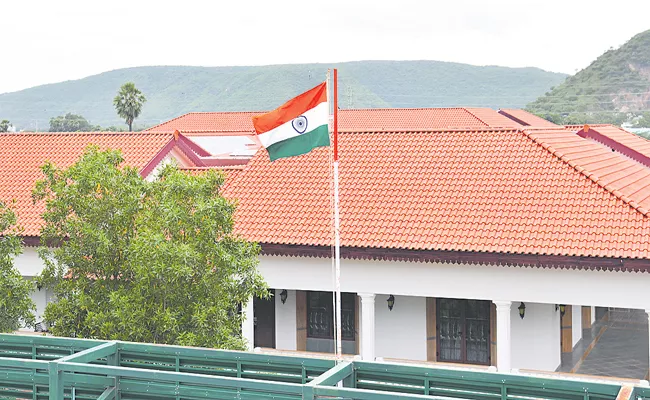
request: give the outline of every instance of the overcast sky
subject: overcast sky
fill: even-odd
[[[185,65],[208,66],[245,65],[366,60],[441,60],[483,65],[499,65],[515,67],[533,66],[552,71],[571,73],[583,68],[608,48],[619,46],[635,34],[650,28],[650,0],[587,1],[561,0],[393,0],[337,0],[331,1],[291,0],[223,0],[199,1],[191,0],[159,1],[124,0],[6,0],[0,5],[1,29],[0,93],[50,83],[79,78],[118,68],[148,65]]]

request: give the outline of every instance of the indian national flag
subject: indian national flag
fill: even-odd
[[[271,161],[281,158],[291,157],[307,153],[316,147],[329,146],[328,120],[329,114],[326,92],[326,83],[322,83],[314,88],[290,100],[275,110],[262,115],[253,117],[253,122],[258,138],[263,146],[267,149]]]

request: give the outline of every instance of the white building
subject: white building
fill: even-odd
[[[569,353],[596,318],[596,306],[650,310],[650,302],[645,293],[650,284],[650,221],[650,147],[647,141],[612,126],[559,127],[518,110],[457,109],[353,110],[341,114],[341,272],[344,351],[367,359],[384,358],[497,366],[499,370],[524,369],[556,371],[563,353]],[[249,317],[242,328],[251,346],[290,351],[332,352],[333,346],[331,167],[328,149],[320,148],[304,156],[270,162],[264,150],[257,153],[244,169],[230,175],[223,194],[238,201],[236,233],[261,244],[260,270],[275,295],[270,301],[254,299],[244,309]],[[250,114],[233,122],[231,113],[201,113],[202,120],[192,113],[193,134],[204,137],[227,119],[231,132],[250,132]],[[38,271],[36,257],[28,250],[16,264],[25,271]],[[183,131],[183,116],[160,126]],[[207,157],[195,149],[187,157],[190,161]]]
[[[364,359],[389,358],[498,366],[498,370],[525,369],[554,371],[560,366],[562,352],[569,353],[595,319],[596,306],[650,310],[650,299],[644,295],[650,286],[650,219],[650,142],[612,126],[564,127],[548,125],[512,128],[347,130],[340,135],[341,172],[342,314],[344,352],[362,355]],[[262,245],[260,270],[276,295],[271,302],[256,300],[246,308],[250,317],[242,328],[252,346],[301,351],[333,352],[331,177],[328,148],[318,149],[305,156],[271,162],[262,151],[227,186],[225,196],[238,199],[236,232]]]

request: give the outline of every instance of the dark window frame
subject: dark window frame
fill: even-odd
[[[490,365],[492,354],[491,348],[492,340],[492,323],[491,302],[487,301],[481,301],[483,305],[484,318],[487,322],[487,362],[469,361],[467,355],[467,320],[471,318],[467,316],[469,303],[468,299],[444,299],[438,298],[436,302],[436,332],[437,352],[436,357],[438,362],[446,362],[462,364],[479,365]],[[442,350],[440,326],[442,318],[441,316],[442,302],[445,300],[462,301],[462,309],[460,318],[462,327],[461,340],[461,359],[459,360],[442,358]]]
[[[325,339],[334,340],[334,329],[333,292],[311,291],[307,291],[306,302],[307,300],[307,337],[315,339]],[[354,341],[356,338],[355,314],[356,310],[356,293],[341,292],[341,299],[342,304],[341,313],[342,322],[351,321],[352,326],[345,330],[346,323],[342,323],[342,339],[345,341]],[[315,329],[312,319],[319,312],[326,314],[325,329]]]

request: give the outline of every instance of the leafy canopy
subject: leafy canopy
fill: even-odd
[[[87,132],[100,131],[101,127],[89,123],[83,116],[70,113],[64,115],[51,118],[49,124],[50,124],[49,131],[52,132]]]
[[[8,132],[12,125],[9,120],[3,119],[5,120],[0,121],[0,132]]]
[[[266,296],[266,286],[257,270],[259,246],[233,236],[233,204],[218,194],[224,177],[214,170],[199,176],[189,176],[172,165],[164,167],[156,181],[143,180],[136,169],[122,166],[123,158],[120,152],[89,147],[78,162],[63,171],[48,163],[41,168],[45,177],[36,184],[34,199],[46,203],[42,241],[59,246],[41,247],[40,254],[47,264],[39,280],[44,285],[52,288],[58,300],[46,306],[45,317],[54,335],[237,349],[244,349],[245,343],[241,336],[241,317],[237,307],[254,295]]]
[[[31,282],[23,278],[20,273],[14,266],[14,259],[22,253],[22,244],[18,235],[20,231],[15,227],[16,217],[13,211],[0,201],[0,333],[12,332],[23,326],[34,326],[34,317],[33,313],[35,306],[30,296],[33,287]]]
[[[113,103],[118,115],[123,118],[129,127],[129,131],[132,131],[132,126],[135,119],[140,115],[143,105],[146,101],[145,97],[135,86],[134,82],[128,82],[122,85],[116,97],[114,98]]]

